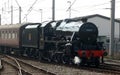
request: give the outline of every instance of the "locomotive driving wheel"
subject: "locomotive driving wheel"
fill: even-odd
[[[86,59],[84,57],[82,60],[81,58],[81,62],[80,65],[83,66],[86,64]]]
[[[70,64],[71,62],[70,57],[67,55],[63,55],[62,58],[62,63],[65,64]]]
[[[40,51],[38,55],[38,60],[41,61],[42,61],[42,53]]]
[[[100,59],[98,58],[96,58],[94,63],[97,68],[100,64]]]

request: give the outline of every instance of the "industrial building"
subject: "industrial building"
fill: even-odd
[[[96,24],[99,30],[99,40],[101,40],[105,42],[108,41],[109,42],[110,35],[111,33],[111,29],[110,18],[102,15],[96,14],[92,15],[84,16],[82,16],[88,18],[88,22],[92,22]],[[119,41],[120,37],[120,20],[116,19],[115,20],[115,33],[114,31],[115,36],[115,40],[118,41]],[[76,17],[79,18],[83,18],[81,17]]]

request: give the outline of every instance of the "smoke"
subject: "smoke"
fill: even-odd
[[[75,56],[74,59],[74,64],[79,64],[81,61],[79,57],[77,56]]]

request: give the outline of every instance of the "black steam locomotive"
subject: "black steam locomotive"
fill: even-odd
[[[106,53],[104,49],[103,50],[103,45],[101,42],[97,42],[98,33],[98,29],[95,24],[91,23],[92,22],[87,22],[87,20],[88,19],[84,18],[80,20],[72,19],[68,19],[56,21],[47,22],[39,23],[30,23],[18,25],[10,25],[4,26],[6,25],[0,26],[0,51],[1,53],[10,54],[15,54],[15,55],[31,57],[37,58],[40,60],[46,60],[50,62],[51,61],[66,63],[73,63],[73,60],[75,61],[74,62],[74,63],[87,64],[94,64],[98,66],[100,62],[100,58],[103,58],[104,55],[106,55]],[[76,59],[78,60],[75,60],[74,59]]]

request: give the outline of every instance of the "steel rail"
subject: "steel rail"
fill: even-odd
[[[19,74],[17,75],[22,75],[22,72],[21,67],[18,61],[14,58],[10,56],[7,55],[5,56],[15,61],[18,66],[19,70]]]

